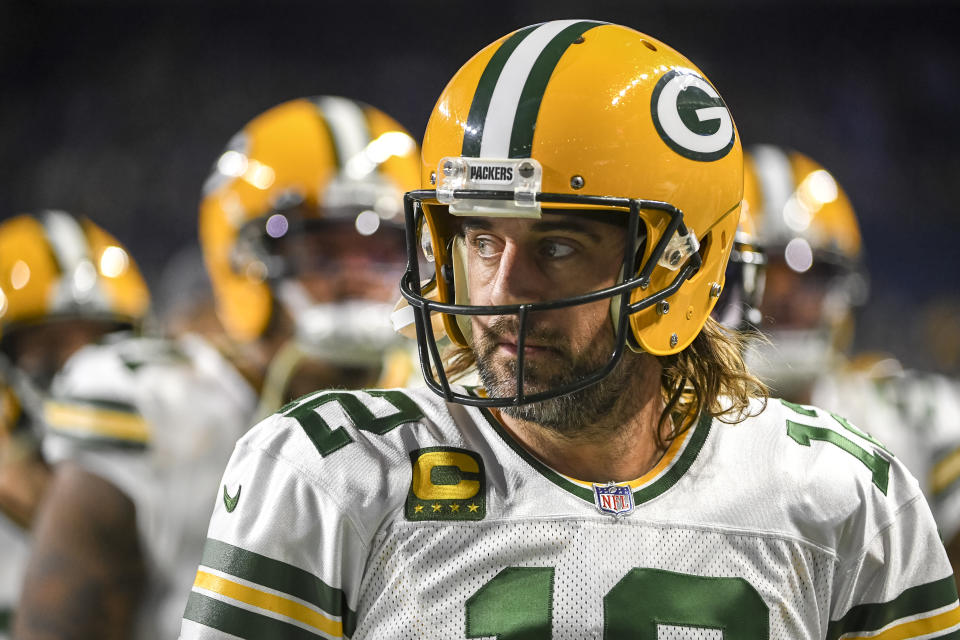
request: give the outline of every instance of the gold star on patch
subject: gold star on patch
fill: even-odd
[[[451,511],[454,512],[458,512],[460,507],[460,505],[458,504],[451,504],[450,507]]]
[[[415,513],[421,513],[423,510],[423,506],[421,505],[416,505],[414,508]]]
[[[442,505],[436,503],[432,505],[432,508],[433,512],[437,512],[441,511],[442,507]]]
[[[470,512],[477,512],[480,506],[475,504],[471,504],[467,506]]]

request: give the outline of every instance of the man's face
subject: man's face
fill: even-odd
[[[624,257],[625,227],[558,211],[545,212],[541,220],[490,218],[467,218],[463,226],[470,305],[504,305],[555,300],[614,286]],[[525,368],[524,393],[539,393],[579,380],[607,364],[615,344],[608,298],[596,302],[529,314],[524,348]],[[472,316],[473,344],[479,373],[491,397],[516,395],[519,321],[516,316]],[[549,401],[504,410],[510,414],[560,429],[577,417],[569,414],[571,394],[557,402]],[[608,410],[611,400],[603,384],[617,379],[617,369],[601,383],[582,391],[578,403],[594,411]]]
[[[389,308],[399,295],[398,283],[406,264],[405,232],[395,225],[381,224],[364,228],[361,218],[354,217],[308,220],[301,228],[271,242],[268,250],[283,266],[283,276],[274,286],[285,311],[284,325],[275,320],[274,328],[283,340],[294,338],[303,354],[290,374],[284,393],[285,398],[297,397],[319,388],[362,388],[377,385],[386,354],[395,344],[397,338],[388,319]]]
[[[806,330],[818,328],[822,319],[825,295],[831,285],[832,272],[828,267],[814,268],[807,272],[799,273],[790,268],[782,258],[772,255],[767,266],[764,294],[760,309],[768,328]]]
[[[393,302],[398,294],[397,285],[406,263],[405,239],[402,229],[384,226],[366,235],[359,232],[351,220],[326,222],[305,233],[295,234],[276,243],[275,250],[284,257],[290,271],[289,275],[302,283],[314,303],[331,303],[360,299],[381,302]]]

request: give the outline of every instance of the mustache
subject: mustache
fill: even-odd
[[[518,339],[520,332],[520,322],[516,316],[499,316],[487,325],[480,325],[480,332],[481,336],[479,343],[482,355],[488,355],[496,349],[497,343],[508,337],[512,340]],[[566,336],[561,332],[538,326],[528,319],[526,323],[525,344],[546,348],[557,352],[563,355],[570,355]]]

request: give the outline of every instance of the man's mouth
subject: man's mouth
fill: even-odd
[[[524,348],[524,357],[551,354],[560,355],[562,351],[548,343],[533,341],[525,341]],[[511,356],[517,356],[519,352],[518,343],[515,338],[499,338],[496,342],[496,346],[498,350]]]

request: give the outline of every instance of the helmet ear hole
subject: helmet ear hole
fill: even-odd
[[[456,235],[452,242],[451,256],[452,262],[452,280],[450,284],[453,290],[452,299],[458,304],[466,305],[470,304],[470,296],[466,268],[466,245],[462,235]],[[466,343],[469,343],[472,336],[472,324],[470,316],[458,315],[454,317],[458,328]]]
[[[635,273],[639,273],[643,265],[643,258],[646,252],[648,235],[646,222],[642,217],[639,221],[638,228],[637,246],[634,256],[634,267]]]
[[[700,258],[700,265],[708,264],[707,263],[713,252],[714,238],[714,233],[710,230],[700,241],[700,246],[697,252]],[[690,275],[691,280],[699,272],[701,267],[699,265]],[[721,250],[726,243],[721,241]]]

